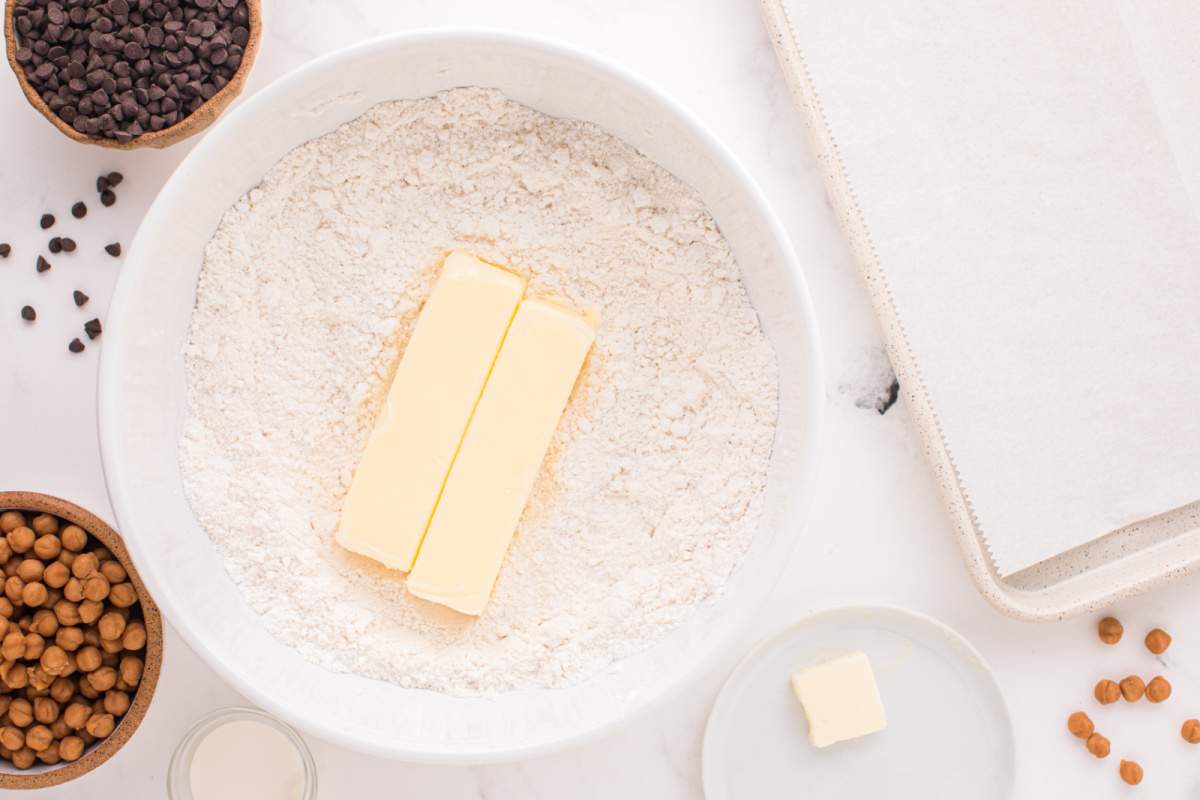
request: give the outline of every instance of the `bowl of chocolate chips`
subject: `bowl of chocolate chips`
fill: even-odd
[[[28,101],[63,134],[79,142],[115,148],[165,147],[205,129],[239,94],[257,53],[261,32],[261,0],[6,0],[5,31],[8,60]]]

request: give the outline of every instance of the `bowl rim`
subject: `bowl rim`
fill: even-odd
[[[27,770],[18,771],[0,770],[0,789],[38,789],[62,784],[92,771],[107,761],[127,743],[141,724],[154,696],[161,668],[164,634],[161,616],[157,605],[147,590],[119,533],[93,513],[71,502],[55,496],[31,491],[0,491],[0,509],[49,513],[75,524],[97,539],[114,554],[125,569],[137,593],[147,631],[143,675],[129,708],[112,733],[73,762],[62,761],[35,771]]]
[[[644,94],[685,126],[752,199],[754,211],[784,255],[787,268],[784,279],[790,283],[799,311],[802,342],[798,343],[806,374],[802,428],[808,435],[794,482],[800,489],[792,524],[799,531],[811,508],[820,458],[824,450],[825,376],[820,338],[813,302],[788,235],[756,181],[734,155],[691,111],[625,66],[593,52],[549,37],[502,29],[451,26],[426,28],[382,35],[327,53],[282,75],[224,115],[219,125],[228,125],[312,75],[368,53],[384,49],[431,45],[496,45],[533,50],[575,62]],[[277,703],[272,696],[247,680],[234,666],[220,662],[202,639],[185,626],[175,625],[176,632],[235,690],[272,714],[307,733],[353,751],[390,759],[433,764],[472,764],[503,763],[550,754],[599,739],[633,720],[661,707],[695,682],[743,633],[734,626],[712,637],[717,642],[704,657],[686,666],[668,689],[629,705],[625,712],[590,728],[549,741],[483,750],[443,752],[395,746],[360,735],[324,726],[319,720]],[[114,405],[119,386],[112,357],[100,354],[97,406],[99,439],[108,495],[118,521],[126,519],[137,489],[122,483],[117,455],[122,441],[114,418],[106,409]],[[120,317],[129,291],[127,271],[117,283],[110,305],[110,317]],[[170,622],[181,617],[168,593],[159,592],[162,612]],[[205,158],[212,146],[207,136],[184,159]],[[160,202],[182,170],[177,168],[153,203]],[[130,247],[134,253],[145,229],[140,228]],[[771,576],[767,590],[777,583],[782,573]],[[138,552],[136,535],[129,546]],[[150,586],[156,586],[156,577],[149,577]]]

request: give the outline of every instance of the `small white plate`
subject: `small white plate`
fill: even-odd
[[[986,662],[966,640],[936,620],[908,611],[885,607],[848,607],[821,612],[802,620],[754,649],[736,668],[717,698],[706,728],[703,755],[703,781],[707,800],[794,798],[905,798],[1004,799],[1012,795],[1014,751],[1011,723],[1003,697]],[[888,727],[879,733],[820,749],[808,744],[805,715],[790,688],[789,675],[798,668],[856,650],[864,651],[871,661],[887,713]]]

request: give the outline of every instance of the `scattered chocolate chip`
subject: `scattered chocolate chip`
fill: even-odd
[[[61,240],[61,246],[63,251],[69,253],[75,251],[77,246],[75,241],[68,237],[63,237]]]
[[[11,253],[11,245],[7,243],[0,243],[0,258],[7,258]]]
[[[101,193],[110,187],[107,178],[108,177],[101,175],[96,180],[96,189],[97,193]],[[131,108],[136,116],[136,103]]]
[[[121,256],[122,249],[120,243],[112,243],[105,246],[104,249],[110,256],[117,257]]]
[[[55,224],[55,218],[52,214],[46,213],[40,217],[40,225],[42,229],[47,229]]]
[[[121,184],[123,180],[123,174],[114,170],[106,176],[108,187],[115,187]]]
[[[106,189],[101,193],[100,198],[102,204],[106,207],[112,206],[116,201],[116,194],[110,189]]]
[[[39,255],[37,258],[36,267],[38,273],[42,273],[51,269],[51,265],[44,257]]]
[[[94,318],[94,319],[87,321],[84,326],[85,332],[89,338],[93,340],[101,334],[102,330],[101,324],[99,318]]]
[[[32,321],[36,320],[36,311],[32,306],[26,305],[21,310],[21,315],[22,319],[32,322]]]
[[[73,299],[76,306],[81,307],[87,303],[90,298],[86,294],[79,290],[73,290]]]
[[[85,348],[85,346],[79,338],[75,338],[69,343],[68,348],[72,353],[81,353]]]
[[[53,237],[48,244],[48,249],[51,254],[56,254],[61,253],[63,249],[61,237]]]
[[[87,212],[87,208],[85,203],[81,201],[74,203],[71,209],[71,213],[76,219],[80,219],[86,216]]]

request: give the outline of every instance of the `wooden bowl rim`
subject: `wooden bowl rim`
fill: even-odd
[[[94,770],[120,750],[138,728],[153,698],[161,667],[163,644],[163,628],[160,612],[144,586],[120,535],[110,526],[94,514],[75,504],[55,496],[34,492],[10,491],[0,493],[0,510],[16,510],[49,513],[74,523],[96,538],[114,554],[125,569],[136,590],[147,632],[143,675],[129,709],[111,734],[86,751],[83,756],[73,762],[64,762],[35,771],[18,771],[0,770],[0,789],[39,789],[61,784]]]
[[[145,132],[125,144],[106,137],[94,137],[77,131],[54,113],[29,82],[23,69],[16,59],[17,47],[13,13],[17,0],[6,0],[5,7],[4,34],[8,62],[28,102],[63,134],[77,142],[121,150],[131,150],[145,147],[162,148],[198,133],[210,125],[240,93],[258,52],[261,38],[261,0],[246,0],[249,20],[249,38],[244,48],[242,61],[230,81],[194,112],[176,124],[158,131]]]

